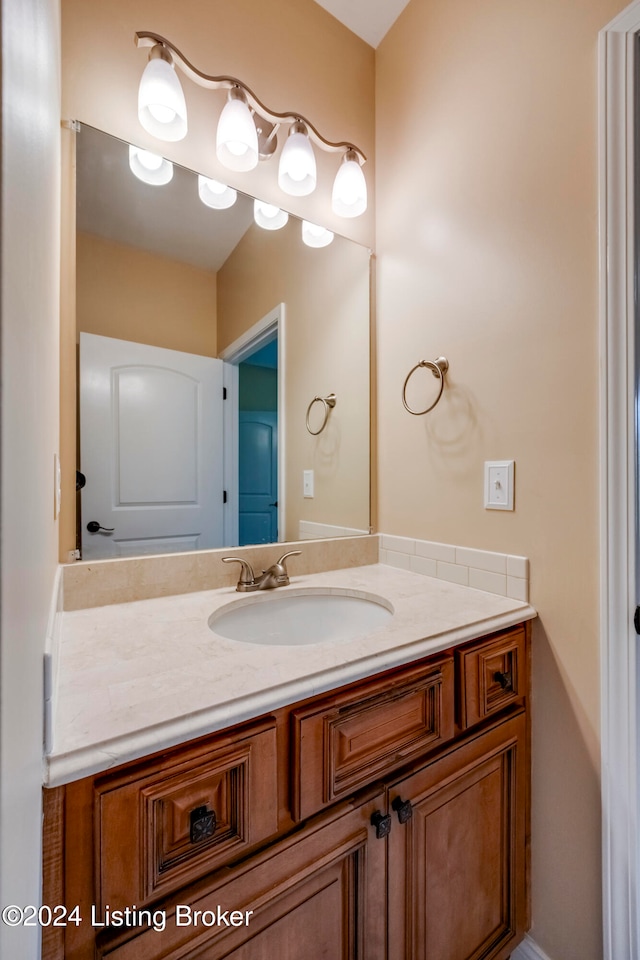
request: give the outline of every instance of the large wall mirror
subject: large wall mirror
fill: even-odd
[[[272,208],[257,209],[253,199],[204,180],[192,171],[132,153],[128,144],[83,124],[77,136],[76,324],[79,347],[79,482],[78,521],[83,560],[369,533],[370,353],[369,250],[355,242],[306,227],[300,220]]]

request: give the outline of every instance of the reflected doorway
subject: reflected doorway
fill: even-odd
[[[259,346],[238,365],[239,422],[238,427],[239,453],[238,503],[240,545],[277,542],[278,534],[278,342],[276,330],[272,339]]]
[[[229,545],[280,542],[286,539],[285,476],[285,353],[285,304],[281,302],[219,353],[224,362],[225,394],[231,402],[225,405],[225,489],[227,493],[225,511],[225,542]],[[252,448],[257,451],[258,463],[249,465],[249,452]]]

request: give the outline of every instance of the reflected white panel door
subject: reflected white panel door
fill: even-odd
[[[273,411],[240,411],[239,416],[239,545],[278,542],[277,518],[278,483],[277,468],[277,413]]]
[[[221,546],[223,542],[223,362],[216,359],[83,333],[80,337],[80,468],[87,480],[82,493],[82,557],[87,559],[173,552]],[[89,532],[86,525],[92,521],[114,532]]]

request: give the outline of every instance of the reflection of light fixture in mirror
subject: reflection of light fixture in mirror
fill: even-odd
[[[227,102],[219,119],[216,138],[216,153],[219,161],[229,169],[242,172],[248,171],[256,167],[259,159],[257,130],[243,91],[237,86],[229,90]]]
[[[257,225],[268,230],[278,230],[285,226],[288,221],[288,213],[275,206],[256,199],[254,202],[254,219]]]
[[[364,212],[367,206],[366,185],[362,167],[366,160],[364,153],[351,142],[333,142],[326,139],[310,121],[297,112],[275,112],[268,107],[240,80],[227,76],[210,76],[197,69],[172,43],[156,34],[148,32],[136,32],[137,47],[154,47],[159,44],[163,50],[169,52],[175,64],[194,82],[208,90],[227,90],[229,98],[221,114],[217,134],[217,158],[225,167],[240,172],[254,169],[259,160],[266,161],[277,153],[277,131],[282,124],[291,124],[289,134],[281,152],[278,179],[281,189],[292,196],[305,196],[313,191],[316,185],[316,164],[312,144],[326,152],[344,154],[334,186],[333,197],[333,210],[341,216],[354,217]]]
[[[316,185],[317,178],[315,157],[306,126],[297,119],[290,127],[288,136],[281,153],[278,174],[278,183],[281,189],[286,193],[293,196],[304,196],[312,193]]]
[[[223,183],[213,179],[198,175],[198,192],[200,200],[207,206],[211,208],[220,210],[229,208],[236,202],[237,196],[237,191]]]
[[[180,82],[175,72],[171,55],[162,44],[156,44],[152,49],[140,82],[138,97],[138,117],[143,128],[157,138],[166,141],[177,141],[183,139],[187,132],[187,114],[185,98]]]
[[[341,217],[357,217],[367,209],[367,189],[365,179],[356,150],[348,150],[345,154],[336,176],[333,187],[332,196],[332,210]]]
[[[310,247],[319,248],[327,246],[334,240],[334,233],[325,228],[305,220],[302,220],[302,239],[305,244]]]
[[[129,165],[131,170],[138,179],[150,185],[163,185],[169,183],[173,176],[173,164],[159,155],[142,149],[130,144],[129,149]]]

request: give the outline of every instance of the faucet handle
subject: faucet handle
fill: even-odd
[[[243,559],[235,557],[223,557],[221,561],[226,563],[233,562],[237,562],[241,564],[242,568],[239,580],[237,585],[244,584],[249,585],[255,583],[255,575],[252,567],[250,563]]]
[[[294,551],[291,551],[283,555],[277,562],[278,564],[283,563],[286,559],[290,557],[290,556],[301,555],[302,551],[298,550]]]
[[[284,561],[286,561],[289,557],[297,555],[301,555],[301,550],[292,551],[285,554],[277,561],[276,565],[284,565]]]

